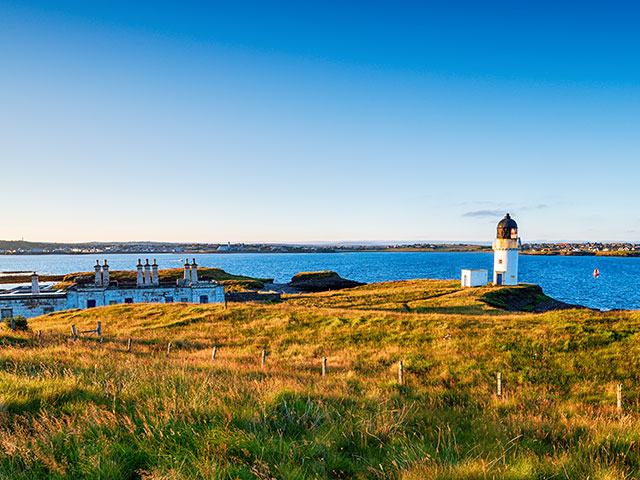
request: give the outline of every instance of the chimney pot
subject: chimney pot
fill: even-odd
[[[145,285],[149,285],[151,284],[150,265],[148,259],[146,259],[146,262],[144,266],[144,283]]]
[[[151,267],[151,281],[152,285],[159,285],[158,272],[158,266],[155,259],[154,258],[153,264]]]
[[[102,286],[107,287],[108,287],[110,282],[109,273],[109,266],[105,259],[102,269]]]
[[[191,281],[193,282],[197,282],[198,280],[197,264],[196,263],[194,258],[191,267]]]
[[[40,292],[38,275],[34,271],[31,278],[32,282],[31,291],[32,294],[39,294]]]
[[[102,286],[102,276],[101,267],[99,263],[99,260],[96,260],[96,265],[94,266],[95,272],[95,282],[94,282],[96,286]]]
[[[191,269],[189,264],[188,259],[185,259],[184,270],[184,282],[189,284],[192,280],[191,275]]]
[[[137,269],[137,286],[139,287],[143,285],[144,284],[143,271],[143,267],[140,259],[138,259],[138,263],[136,267]]]

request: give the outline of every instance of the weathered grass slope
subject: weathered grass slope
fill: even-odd
[[[198,276],[200,280],[210,280],[220,282],[226,286],[227,290],[239,290],[247,288],[252,289],[259,289],[263,288],[265,283],[272,282],[274,279],[263,279],[231,274],[219,268],[205,267],[198,267]],[[77,277],[84,277],[91,282],[95,273],[93,272],[79,272],[65,275],[60,283],[55,285],[56,288],[63,290],[72,285]],[[136,282],[137,272],[135,271],[114,270],[109,272],[111,281],[119,281]],[[183,268],[177,268],[175,269],[162,269],[158,271],[158,276],[160,280],[175,280],[183,278]]]
[[[418,280],[365,286],[347,291],[290,297],[288,302],[268,305],[233,304],[226,310],[220,305],[124,305],[54,314],[30,321],[33,328],[45,332],[41,345],[31,336],[2,332],[0,356],[0,478],[96,478],[104,479],[279,478],[516,479],[543,478],[598,479],[637,478],[640,467],[639,312],[596,313],[585,309],[538,314],[505,312],[477,300],[489,290],[460,290],[455,282]],[[106,340],[102,347],[92,338],[74,343],[65,338],[71,324],[87,329],[102,321]],[[619,416],[615,410],[615,383],[624,383],[624,412]],[[496,371],[503,373],[506,397],[500,401],[494,396]],[[406,386],[397,386],[397,360],[404,359]],[[266,369],[260,368],[260,352],[266,344],[268,352]],[[328,357],[328,377],[320,377],[320,361]],[[133,353],[126,353],[126,338],[134,337]],[[219,346],[215,363],[210,360],[213,345]],[[167,341],[174,342],[170,358],[166,357]]]

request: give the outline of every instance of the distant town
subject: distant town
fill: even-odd
[[[54,254],[106,254],[203,253],[332,253],[340,252],[379,251],[463,252],[492,252],[490,245],[463,243],[411,243],[378,245],[372,244],[347,244],[325,245],[286,244],[204,243],[176,243],[142,242],[105,243],[95,242],[74,244],[0,240],[0,254],[9,255]],[[610,243],[589,242],[585,243],[522,243],[521,254],[544,255],[595,256],[640,256],[640,244],[632,243]]]

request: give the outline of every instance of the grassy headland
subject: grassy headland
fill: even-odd
[[[35,336],[2,330],[0,357],[0,478],[190,479],[195,478],[292,479],[307,478],[375,478],[422,479],[637,478],[640,467],[640,376],[640,312],[596,312],[578,309],[538,314],[506,311],[487,299],[505,301],[507,288],[460,289],[457,281],[414,280],[369,285],[342,291],[291,296],[284,303],[212,305],[164,304],[122,305],[52,314],[29,321],[34,331],[44,331],[40,344]],[[74,344],[68,337],[72,323],[84,331],[100,320],[106,340],[80,339]],[[623,413],[615,410],[615,384],[624,383]],[[504,399],[494,395],[496,371],[504,377]],[[397,385],[397,361],[404,360],[406,385]],[[321,358],[328,357],[328,376],[320,376]],[[264,346],[268,352],[264,370],[259,361]],[[516,297],[533,294],[528,287],[520,287]],[[133,352],[126,353],[127,338],[134,338]],[[211,361],[212,346],[219,346],[215,362]],[[170,357],[165,356],[168,342],[174,342]]]
[[[273,282],[273,279],[264,279],[238,275],[230,274],[219,268],[198,267],[198,279],[205,280],[217,281],[225,285],[226,291],[234,291],[248,289],[259,289],[264,288],[265,283]],[[75,279],[84,277],[88,282],[92,282],[94,277],[94,272],[79,272],[69,274],[62,276],[61,281],[54,287],[58,289],[64,290],[74,283]],[[136,283],[137,271],[116,271],[109,271],[110,280],[115,282],[122,281]],[[177,280],[183,278],[184,269],[180,268],[175,269],[166,269],[158,270],[158,277],[160,281],[167,280]]]

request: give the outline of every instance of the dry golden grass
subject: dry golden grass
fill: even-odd
[[[0,478],[143,478],[147,479],[212,478],[375,478],[422,479],[637,478],[640,464],[639,312],[597,313],[581,310],[537,314],[503,312],[477,301],[484,289],[461,291],[454,282],[424,280],[373,285],[345,291],[292,297],[280,304],[186,305],[123,305],[53,314],[30,320],[31,333],[17,334],[4,329],[0,341]],[[72,323],[81,330],[93,328],[98,320],[103,324],[104,344],[93,338],[70,339]],[[615,383],[624,382],[624,412],[615,411]],[[501,401],[494,396],[496,371],[504,373],[505,397]],[[406,385],[397,385],[397,361],[404,360]],[[320,376],[321,358],[328,357],[328,376]],[[269,355],[263,370],[259,355],[266,346]],[[132,353],[126,352],[128,337],[134,338]],[[219,346],[215,362],[210,359],[213,346]],[[165,356],[169,340],[173,345],[170,357]],[[35,336],[38,330],[44,332],[40,343]]]

